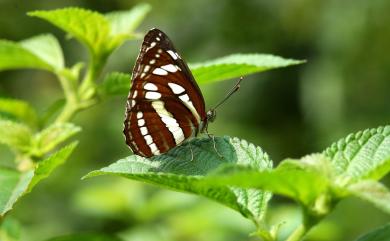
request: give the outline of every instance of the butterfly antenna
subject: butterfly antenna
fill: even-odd
[[[216,109],[231,97],[235,92],[239,90],[241,81],[243,80],[243,77],[240,77],[236,84],[234,86],[228,93],[214,108],[211,109],[215,110]]]

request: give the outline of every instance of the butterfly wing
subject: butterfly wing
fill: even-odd
[[[177,52],[169,38],[161,31],[157,29],[152,29],[146,34],[132,74],[132,83],[126,106],[126,116],[124,124],[124,133],[126,138],[126,142],[135,154],[148,157],[161,154],[178,145],[192,135],[197,135],[201,123],[206,119],[205,106],[203,96],[188,67]]]

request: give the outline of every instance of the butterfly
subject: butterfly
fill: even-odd
[[[215,109],[234,92],[238,90],[241,79],[224,99],[214,108],[206,112],[205,109],[205,102],[200,89],[187,65],[180,55],[178,54],[171,41],[165,33],[158,29],[154,28],[149,31],[145,36],[137,59],[132,74],[132,82],[126,105],[124,128],[123,132],[126,140],[126,144],[130,147],[134,154],[146,157],[150,157],[162,154],[179,145],[191,137],[195,137],[200,133],[207,132],[208,123],[214,121],[216,114]]]

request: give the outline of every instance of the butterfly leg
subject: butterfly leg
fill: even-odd
[[[223,159],[224,157],[218,150],[216,146],[215,136],[214,135],[209,133],[206,127],[205,131],[209,138],[211,138],[213,142],[213,146],[215,151],[219,157]]]
[[[190,162],[192,162],[194,160],[194,156],[191,144],[189,141],[188,143],[191,153],[191,158]]]

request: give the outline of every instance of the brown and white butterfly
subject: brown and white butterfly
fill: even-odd
[[[188,67],[176,50],[167,35],[160,30],[156,29],[152,29],[146,34],[138,57],[132,73],[132,82],[130,91],[127,102],[123,133],[124,133],[127,144],[135,154],[147,157],[163,154],[187,139],[207,130],[207,124],[215,119],[215,107],[206,113],[204,99],[201,92]],[[234,88],[228,95],[228,97],[239,88],[239,81]]]

